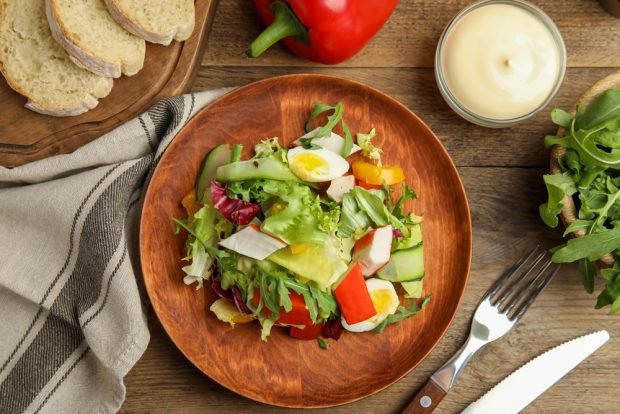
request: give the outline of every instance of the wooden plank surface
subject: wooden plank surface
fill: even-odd
[[[465,0],[401,0],[389,21],[361,53],[337,67],[432,67],[436,44],[444,28],[459,10],[473,1]],[[618,20],[605,12],[596,0],[536,0],[531,2],[544,10],[554,21],[562,34],[569,54],[568,66],[604,67],[620,66],[620,55],[618,51]],[[244,52],[254,38],[259,34],[263,27],[252,8],[237,0],[223,1],[218,8],[210,42],[215,47],[210,47],[205,54],[204,65],[209,66],[233,65],[251,67],[295,66],[312,67],[317,65],[299,58],[291,57],[283,46],[275,47],[256,60],[247,59]]]
[[[216,13],[203,64],[193,85],[195,91],[225,86],[237,86],[268,77],[288,73],[323,73],[361,81],[395,97],[417,113],[439,136],[457,165],[465,185],[472,214],[474,234],[473,262],[470,280],[459,312],[445,336],[426,360],[402,380],[378,394],[352,404],[319,411],[333,413],[397,413],[433,371],[443,364],[461,344],[468,332],[471,315],[481,295],[496,277],[534,242],[549,247],[559,243],[562,231],[545,228],[538,216],[537,207],[546,198],[542,175],[547,169],[548,154],[542,145],[543,136],[556,130],[548,118],[549,109],[555,105],[569,107],[590,84],[620,67],[620,21],[603,12],[596,0],[532,0],[552,17],[563,34],[569,54],[569,69],[561,89],[549,107],[527,123],[503,130],[481,128],[463,121],[443,102],[434,82],[432,59],[438,37],[451,16],[470,1],[458,0],[430,1],[402,0],[387,25],[361,53],[346,63],[334,67],[312,64],[289,54],[283,47],[277,46],[258,60],[250,60],[244,56],[245,47],[263,27],[251,7],[244,0],[228,0],[221,3]],[[438,408],[438,413],[457,413],[513,370],[545,350],[566,340],[599,329],[607,329],[612,337],[608,343],[528,407],[525,413],[617,413],[620,409],[619,379],[615,370],[620,359],[620,324],[604,310],[593,310],[595,296],[586,294],[574,266],[565,266],[513,331],[475,356]],[[171,343],[155,317],[151,313],[152,341],[144,356],[126,378],[127,394],[121,413],[288,413],[296,411],[264,405],[242,398],[212,382],[191,365]]]
[[[147,43],[144,67],[139,73],[131,77],[123,76],[114,80],[114,87],[108,96],[99,100],[97,107],[81,115],[72,117],[55,117],[39,114],[25,108],[26,99],[11,89],[6,83],[4,78],[0,77],[0,104],[2,108],[0,119],[0,165],[10,167],[58,154],[68,153],[89,142],[145,111],[155,102],[165,97],[182,93],[191,89],[194,78],[199,68],[210,27],[218,0],[199,0],[196,4],[196,28],[190,38],[183,42],[174,42],[167,46]]]

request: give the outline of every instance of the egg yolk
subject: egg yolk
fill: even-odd
[[[392,297],[389,290],[385,289],[377,289],[370,292],[371,300],[377,312],[377,314],[374,318],[387,315],[389,312],[390,305],[392,301]]]
[[[320,175],[324,174],[329,167],[328,163],[321,157],[315,154],[309,153],[301,153],[294,158],[290,166],[293,171],[296,175],[308,175],[306,174]]]

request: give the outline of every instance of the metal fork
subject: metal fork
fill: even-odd
[[[523,257],[501,276],[484,295],[474,314],[469,336],[464,344],[450,360],[435,372],[405,408],[402,414],[419,414],[432,412],[447,393],[463,368],[474,354],[478,350],[507,333],[521,318],[540,293],[547,285],[558,271],[559,266],[552,265],[545,250],[541,252],[537,246]]]

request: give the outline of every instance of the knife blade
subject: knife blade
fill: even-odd
[[[600,347],[610,338],[607,331],[601,330],[563,343],[549,350],[530,361],[505,378],[479,399],[468,406],[461,414],[493,414],[500,413],[505,414],[518,413],[550,387],[579,364]]]

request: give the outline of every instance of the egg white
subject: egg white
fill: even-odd
[[[369,331],[373,329],[386,319],[388,315],[395,313],[399,304],[399,299],[396,290],[391,282],[375,278],[366,280],[366,285],[373,301],[377,314],[364,321],[349,325],[343,317],[341,319],[342,325],[345,329],[351,332],[362,332]]]
[[[349,164],[344,158],[324,148],[316,149],[306,149],[300,146],[292,149],[288,151],[288,161],[291,171],[298,177],[304,181],[309,182],[326,182],[342,176],[349,170]]]

